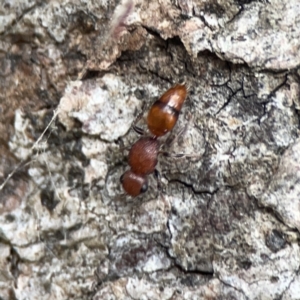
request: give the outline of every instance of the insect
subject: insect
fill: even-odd
[[[147,126],[152,136],[146,137],[141,137],[137,142],[133,144],[129,152],[128,161],[130,168],[121,176],[120,180],[124,190],[130,196],[135,197],[147,191],[148,187],[148,180],[147,176],[155,171],[155,168],[157,164],[160,145],[158,138],[164,135],[173,129],[178,119],[179,114],[187,95],[187,89],[185,84],[177,84],[164,93],[150,108],[147,118]],[[143,133],[139,130],[135,130],[139,133]]]

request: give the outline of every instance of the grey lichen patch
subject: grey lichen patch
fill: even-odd
[[[241,190],[227,189],[220,189],[213,195],[208,207],[208,211],[210,220],[210,223],[213,228],[215,240],[218,245],[221,243],[226,241],[226,235],[229,234],[238,228],[243,219],[247,217],[251,214],[255,207],[253,201],[249,198],[245,192]]]
[[[299,206],[300,208],[299,197],[299,162],[300,144],[299,139],[287,149],[282,157],[277,171],[271,180],[267,190],[259,199],[260,204],[273,208],[280,216],[285,224],[294,228],[297,228],[298,232],[300,229],[300,213]]]
[[[226,246],[219,249],[216,253],[214,261],[214,269],[217,276],[224,283],[241,291],[247,297],[251,299],[264,296],[273,299],[284,293],[294,279],[295,273],[299,268],[300,262],[299,257],[300,245],[294,244],[286,247],[282,247],[275,252],[266,245],[265,239],[274,227],[278,230],[287,230],[284,226],[280,225],[272,218],[257,211],[254,216],[245,218],[240,222],[237,230],[233,230]],[[271,287],[266,290],[266,286]]]
[[[174,273],[166,277],[155,274],[155,282],[151,282],[144,278],[130,277],[116,280],[114,283],[106,283],[98,290],[93,299],[93,300],[108,299],[159,299],[164,300],[173,299],[177,300],[186,299],[212,299],[217,295],[222,295],[222,299],[235,299],[246,300],[247,298],[239,291],[229,286],[225,285],[217,279],[213,279],[208,283],[203,283],[199,286],[193,286],[193,274],[189,277],[184,278],[184,274],[182,277],[182,281],[176,280],[177,274]],[[163,284],[162,282],[168,282],[168,285]],[[190,283],[185,285],[184,281]]]
[[[14,280],[14,273],[9,271],[13,269],[14,260],[11,260],[12,255],[11,254],[11,248],[8,244],[0,243],[0,259],[1,277],[0,275],[1,280],[0,281],[1,297],[5,297],[5,299],[8,299],[10,292],[11,294],[12,287]]]
[[[180,170],[180,173],[186,174],[190,172],[191,168],[200,169],[203,163],[202,159],[204,155],[206,142],[203,133],[199,128],[195,127],[193,121],[193,117],[191,120],[181,119],[176,129],[173,134],[168,137],[162,148],[166,152],[165,157],[161,156],[159,160],[159,164],[161,171],[164,176],[166,174],[170,181],[174,178],[178,178],[178,170]],[[187,179],[186,183],[190,183],[190,180],[192,180],[192,176]]]
[[[26,247],[14,247],[15,250],[18,254],[21,260],[32,262],[37,262],[42,258],[45,256],[45,245],[42,243],[35,243],[37,244],[33,244]]]
[[[32,148],[34,141],[31,132],[34,132],[31,120],[35,120],[36,130],[47,114],[46,110],[32,115],[30,120],[25,113],[17,113],[15,123],[15,133],[10,142],[11,149],[19,159],[30,159],[28,170],[29,179],[22,200],[9,214],[6,209],[0,216],[1,228],[1,239],[8,241],[22,263],[18,263],[16,267],[19,273],[16,277],[16,286],[15,295],[19,298],[30,296],[38,298],[40,294],[51,293],[59,298],[65,298],[78,293],[88,293],[94,281],[94,266],[99,260],[108,255],[106,235],[110,230],[107,223],[104,219],[99,222],[94,220],[101,214],[107,214],[107,210],[102,204],[96,187],[92,187],[92,183],[98,180],[98,186],[104,185],[104,180],[107,169],[105,154],[107,148],[95,141],[96,149],[102,149],[104,153],[100,154],[91,147],[92,139],[87,138],[81,143],[80,134],[76,135],[75,131],[67,133],[61,126],[51,128],[52,134],[39,143],[33,155]],[[74,286],[69,285],[71,273],[72,275]],[[49,281],[49,269],[54,277]],[[82,146],[84,154],[80,151]]]
[[[86,166],[84,170],[84,183],[89,185],[93,183],[94,181],[98,181],[97,186],[105,186],[105,178],[108,171],[108,166],[106,158],[106,153],[112,149],[108,150],[108,144],[102,141],[93,139],[94,138],[82,137],[82,152],[89,161],[89,165]]]
[[[26,297],[39,298],[41,294],[50,294],[54,297],[61,298],[71,297],[75,299],[84,291],[87,293],[91,287],[94,276],[94,270],[89,266],[98,262],[101,257],[101,253],[94,253],[82,243],[78,248],[61,250],[60,254],[56,253],[54,256],[53,249],[48,249],[48,259],[41,264],[32,264],[28,265],[23,263],[19,264],[20,275],[18,279],[18,285],[15,289],[15,293],[19,300]],[[49,270],[51,270],[51,278],[49,278]],[[69,281],[71,277],[73,280]]]
[[[284,300],[295,299],[299,296],[300,290],[300,276],[298,275],[296,276],[295,276],[293,280],[287,289],[283,294],[282,299]]]
[[[117,274],[119,276],[129,275],[135,272],[139,273],[146,272],[146,273],[169,268],[171,264],[171,262],[164,251],[161,251],[161,247],[160,247],[153,241],[140,235],[140,236],[132,234],[124,234],[117,237],[111,241],[110,259],[112,263],[110,272]]]
[[[103,285],[95,294],[93,298],[93,300],[112,299],[112,300],[121,299],[128,299],[128,295],[126,291],[126,288],[127,278],[123,278],[116,280],[113,282],[108,282],[104,284]]]
[[[239,232],[240,223],[244,220],[250,217],[249,214],[253,209],[253,204],[247,195],[241,191],[233,191],[229,189],[218,190],[214,195],[202,193],[194,196],[188,196],[188,191],[183,189],[182,194],[173,192],[173,196],[171,200],[172,205],[172,209],[168,224],[171,236],[171,243],[170,254],[183,269],[187,271],[194,271],[196,270],[200,272],[213,273],[213,263],[215,250],[223,247],[225,248],[229,246],[233,251],[239,251],[238,247],[240,236],[236,237],[236,243],[231,242],[234,238],[233,232]],[[253,249],[244,248],[245,254]]]
[[[41,26],[45,28],[52,38],[53,38],[59,43],[63,41],[66,37],[68,30],[68,13],[72,13],[71,6],[67,6],[58,2],[53,2],[49,4],[51,5],[46,6],[44,12],[43,10],[42,14],[48,17],[46,18],[41,18],[39,19]],[[75,12],[75,10],[73,7],[73,12]]]
[[[13,24],[14,24],[16,19],[20,18],[25,12],[31,9],[36,5],[37,1],[31,0],[21,1],[17,1],[19,0],[14,1],[5,0],[1,2],[0,7],[1,14],[0,29],[0,33],[3,34],[6,30],[10,29]]]
[[[182,191],[182,193],[173,194],[173,196],[170,200],[172,205],[172,209],[168,224],[171,236],[171,246],[169,250],[169,253],[182,268],[187,271],[192,271],[213,272],[212,265],[212,251],[213,247],[212,242],[212,236],[213,232],[207,211],[208,204],[210,200],[211,196],[207,195],[188,196],[187,191]]]
[[[300,30],[294,30],[294,24],[299,23],[299,2],[297,0],[288,2],[276,1],[272,1],[273,4],[253,2],[246,7],[233,21],[225,26],[223,30],[218,33],[216,39],[212,41],[214,50],[219,56],[236,63],[246,63],[252,67],[265,68],[275,70],[291,69],[298,66],[300,62],[298,53],[300,48],[299,39]]]
[[[20,170],[14,174],[5,187],[1,190],[0,195],[0,214],[7,213],[11,212],[19,206],[20,206],[23,200],[26,199],[26,195],[30,194],[31,186],[28,182],[28,177],[26,173],[26,169],[22,169],[24,170]],[[7,177],[7,169],[12,170],[12,166],[14,166],[17,162],[17,157],[10,151],[8,146],[2,145],[0,150],[0,154],[1,160],[6,163],[0,165],[0,177],[3,181],[6,175]]]
[[[74,119],[79,120],[82,124],[82,131],[90,135],[98,135],[102,139],[110,141],[115,140],[124,135],[129,129],[134,119],[133,112],[140,109],[140,102],[134,95],[130,95],[130,91],[117,76],[111,74],[107,74],[99,80],[91,80],[83,82],[74,82],[68,87],[64,96],[61,100],[59,108],[59,120],[70,129],[74,123]]]
[[[234,63],[246,63],[252,67],[263,69],[282,70],[293,68],[299,66],[299,30],[294,28],[294,24],[299,23],[299,16],[297,12],[299,9],[299,4],[297,0],[286,3],[281,1],[272,1],[272,5],[267,2],[252,1],[246,4],[239,3],[240,5],[226,1],[195,3],[190,3],[187,1],[179,1],[178,5],[181,9],[181,13],[189,15],[189,19],[182,23],[178,28],[179,35],[190,55],[196,57],[199,52],[206,50],[214,52],[219,56]]]
[[[140,280],[137,278],[128,278],[128,280],[126,286],[126,290],[132,299],[141,299],[146,296],[150,294],[152,298],[161,299],[168,299],[172,297],[174,292],[172,288],[168,287],[162,289],[159,285],[155,285],[148,282],[144,280]]]
[[[123,215],[117,215],[115,219],[113,219],[111,223],[111,227],[118,232],[127,231],[141,232],[142,233],[149,234],[157,232],[162,232],[166,231],[166,224],[168,219],[168,215],[170,208],[170,203],[166,200],[168,199],[160,198],[159,199],[145,202],[137,206],[135,210]]]

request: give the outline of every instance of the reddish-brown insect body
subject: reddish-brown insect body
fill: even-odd
[[[148,183],[147,178],[146,176],[140,175],[134,173],[130,170],[128,170],[121,176],[120,180],[122,184],[123,188],[127,194],[133,197],[135,197],[146,191],[148,187]]]
[[[172,130],[176,123],[183,103],[186,98],[187,94],[187,90],[185,85],[177,84],[162,95],[159,100],[154,103],[150,109],[147,119],[148,128],[154,136],[159,137],[163,135]]]
[[[187,90],[185,84],[177,84],[162,95],[152,106],[148,114],[147,121],[148,128],[153,136],[151,137],[141,137],[130,149],[128,161],[131,168],[122,175],[120,180],[125,191],[128,195],[135,197],[146,191],[148,187],[147,175],[151,174],[155,169],[158,160],[157,159],[159,152],[159,143],[157,138],[172,130],[176,123],[182,106],[187,96]]]
[[[149,137],[145,137],[139,139],[132,147],[129,153],[128,161],[132,171],[137,174],[146,175],[150,174],[150,173],[154,172],[157,163],[157,159],[159,148],[159,144],[157,139]]]

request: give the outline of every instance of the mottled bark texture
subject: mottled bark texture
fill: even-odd
[[[300,250],[299,246],[300,214],[300,141],[299,137],[300,77],[300,5],[298,0],[242,1],[238,0],[168,0],[146,1],[63,0],[57,1],[23,0],[1,0],[0,5],[0,142],[0,298],[6,300],[19,299],[129,299],[300,299]],[[173,131],[162,139],[162,151],[170,155],[159,157],[160,190],[154,177],[150,175],[149,190],[138,198],[125,197],[118,178],[127,170],[128,147],[140,137],[129,128],[137,115],[174,84],[183,81],[189,86],[189,94]],[[38,140],[55,113],[55,118],[43,136]],[[143,117],[137,125],[147,128]]]

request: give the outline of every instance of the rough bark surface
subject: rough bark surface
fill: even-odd
[[[3,0],[0,4],[0,142],[0,299],[100,299],[300,299],[300,249],[299,245],[300,217],[300,144],[299,133],[300,81],[300,4],[298,0],[243,1],[207,0],[112,1],[72,0],[50,1],[28,0]],[[160,191],[152,175],[148,192],[134,199],[124,195],[119,182],[120,175],[128,168],[126,158],[130,145],[140,137],[129,128],[137,115],[170,87],[183,80],[189,87],[189,94],[174,130],[163,139],[163,150],[171,154],[166,157],[160,155],[158,168],[162,178]],[[146,129],[145,119],[138,124]],[[173,157],[180,153],[185,154],[178,158]]]

